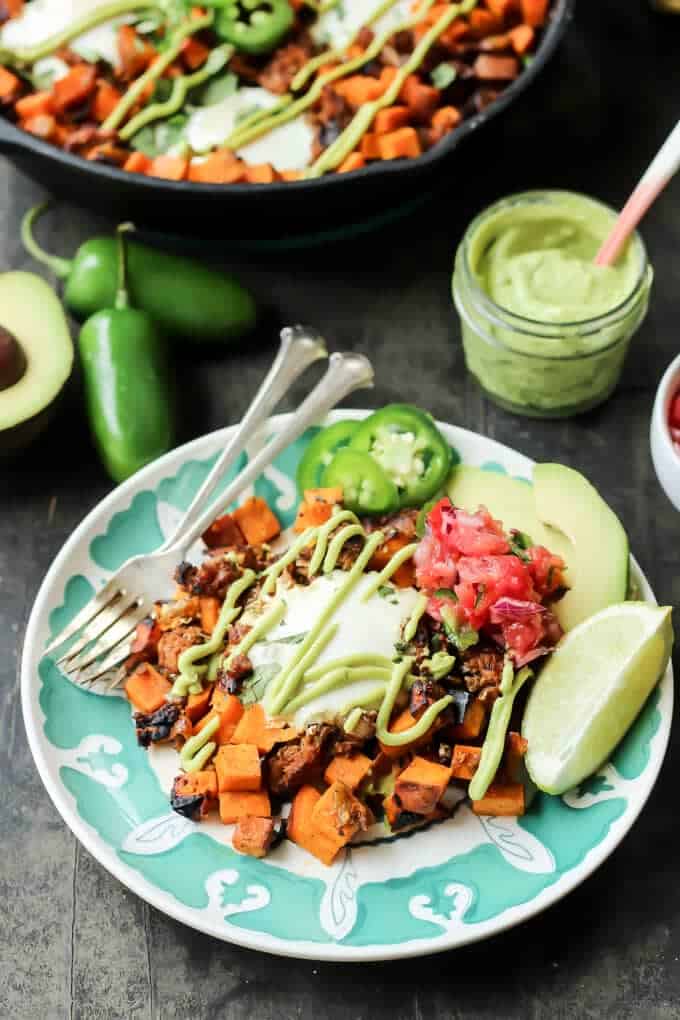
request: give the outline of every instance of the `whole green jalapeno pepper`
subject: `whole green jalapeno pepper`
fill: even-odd
[[[256,307],[253,297],[235,279],[185,257],[172,255],[133,241],[129,246],[129,290],[131,303],[152,318],[165,337],[197,342],[212,343],[236,340],[252,329],[256,321]],[[38,261],[48,266],[64,283],[64,302],[73,315],[82,322],[97,311],[113,307],[116,295],[117,242],[115,237],[97,237],[83,243],[72,260],[50,255],[41,249],[33,235],[33,226],[47,206],[42,205],[29,210],[22,223],[22,240],[27,251]]]
[[[110,308],[98,311],[86,321],[80,333],[78,346],[83,370],[88,411],[92,432],[106,470],[114,481],[120,482],[171,448],[173,438],[173,419],[167,367],[163,342],[152,319],[146,312],[131,307],[127,284],[127,244],[125,235],[132,225],[124,224],[118,228],[118,249],[117,292]]]

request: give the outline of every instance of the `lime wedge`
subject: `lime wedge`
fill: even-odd
[[[670,607],[658,607],[640,602],[626,602],[610,606],[591,616],[566,635],[541,672],[529,697],[522,725],[522,734],[528,742],[526,765],[531,778],[540,789],[550,794],[561,794],[592,774],[608,757],[630,726],[666,667],[672,650],[673,636]]]

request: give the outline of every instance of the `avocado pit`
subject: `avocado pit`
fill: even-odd
[[[26,372],[27,360],[23,350],[13,333],[0,324],[0,392],[8,389],[20,381]]]

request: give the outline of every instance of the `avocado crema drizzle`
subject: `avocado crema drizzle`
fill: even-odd
[[[375,552],[386,540],[382,531],[367,534],[354,512],[338,508],[328,521],[321,526],[309,528],[296,539],[282,556],[258,575],[247,569],[229,588],[210,640],[185,650],[178,659],[179,674],[168,696],[171,700],[202,691],[204,678],[214,676],[221,659],[227,667],[239,655],[244,655],[285,616],[286,604],[283,599],[274,599],[255,625],[223,660],[223,646],[227,629],[242,612],[237,600],[258,580],[263,582],[262,595],[275,595],[278,580],[288,565],[295,561],[304,548],[314,545],[309,567],[310,578],[322,571],[326,576],[334,570],[343,547],[349,539],[360,535],[365,541],[357,559],[291,658],[270,683],[262,703],[269,716],[289,716],[322,694],[347,686],[358,680],[373,680],[376,684],[342,709],[352,727],[357,724],[361,709],[378,706],[377,737],[389,746],[402,746],[424,735],[437,717],[454,699],[448,694],[431,705],[412,727],[399,733],[389,733],[388,724],[398,695],[404,686],[408,689],[417,678],[410,673],[414,658],[406,656],[394,661],[383,656],[359,653],[345,656],[318,667],[317,658],[338,630],[338,624],[332,620],[350,592],[358,583]],[[195,769],[210,758],[210,738],[217,728],[209,724],[185,745],[181,756],[184,765]],[[375,577],[362,594],[362,602],[370,599],[415,551],[418,543],[411,543],[398,551]],[[427,598],[421,594],[403,630],[403,640],[411,640],[427,605]]]
[[[378,111],[395,103],[408,76],[418,69],[432,47],[456,18],[470,12],[477,6],[478,0],[465,0],[449,8],[423,36],[408,59],[399,69],[383,96],[362,106],[345,129],[306,172],[306,177],[315,178],[337,167],[355,147],[370,127]],[[227,148],[235,150],[289,121],[313,105],[321,95],[325,86],[354,72],[377,56],[392,36],[416,27],[423,19],[436,0],[423,0],[414,15],[377,35],[361,55],[345,62],[321,75],[304,95],[297,99],[287,93],[267,116],[256,115],[254,120],[242,122],[225,143]],[[293,89],[304,85],[311,73],[327,61],[338,57],[338,52],[332,50],[313,58],[299,71],[292,83]],[[394,5],[397,0],[385,0],[371,15],[366,24],[371,24]],[[349,48],[361,29],[358,30],[345,48]]]

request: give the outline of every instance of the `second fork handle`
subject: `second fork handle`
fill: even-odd
[[[327,355],[325,344],[320,335],[310,327],[297,325],[281,330],[281,343],[277,356],[241,422],[232,435],[180,521],[169,538],[163,544],[163,548],[170,548],[180,542],[184,533],[202,510],[226,471],[233,465],[258,427],[267,419],[291,386],[311,364]]]
[[[347,395],[355,390],[373,386],[374,373],[370,361],[362,355],[351,353],[336,353],[330,356],[328,368],[324,376],[284,426],[256,456],[245,466],[243,470],[222,493],[218,503],[225,508],[236,499],[244,489],[253,483],[265,467],[269,466],[282,451],[304,433],[306,429],[320,420]],[[188,523],[185,532],[173,542],[172,548],[183,552],[202,534],[215,518],[215,507],[210,507],[192,522]]]

